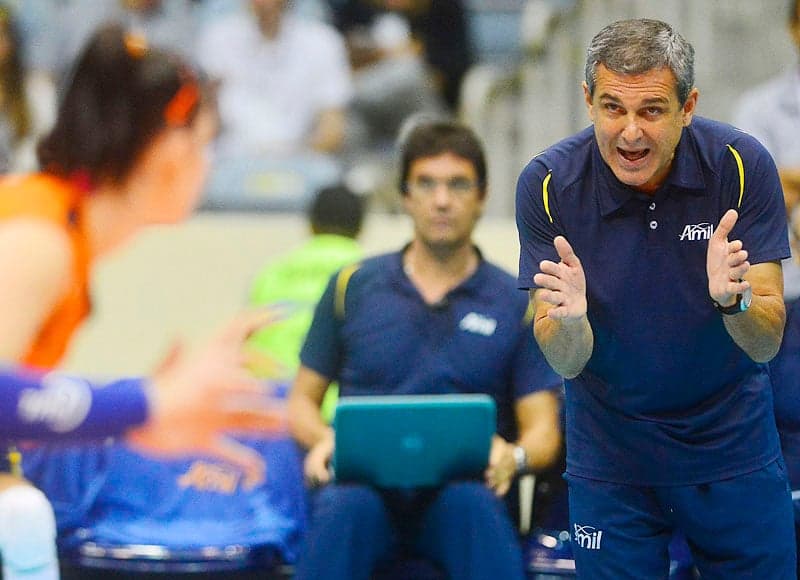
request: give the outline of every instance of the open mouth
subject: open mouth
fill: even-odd
[[[618,154],[627,161],[634,163],[643,159],[649,154],[650,150],[646,148],[646,149],[631,151],[618,148],[617,149]]]

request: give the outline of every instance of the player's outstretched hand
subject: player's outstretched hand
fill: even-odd
[[[738,220],[738,213],[732,209],[724,214],[709,241],[707,253],[707,271],[710,297],[719,304],[723,306],[729,306],[735,302],[736,295],[743,293],[751,285],[743,279],[749,270],[748,253],[743,247],[741,240],[728,241],[728,236]]]
[[[549,318],[564,320],[574,320],[585,316],[587,309],[585,275],[580,261],[567,240],[562,236],[557,236],[553,242],[561,262],[557,263],[545,259],[539,264],[540,272],[534,275],[534,281],[537,286],[543,289],[538,293],[542,300],[554,306],[548,312]]]
[[[226,436],[224,432],[239,432],[273,434],[285,429],[285,410],[269,398],[268,389],[247,370],[248,358],[243,347],[246,340],[257,329],[281,319],[280,309],[264,309],[240,315],[202,348],[188,354],[180,347],[174,348],[151,379],[149,392],[150,406],[148,422],[128,433],[130,443],[144,452],[167,457],[200,454],[223,460],[245,472],[245,486],[254,486],[263,480],[265,466],[261,457],[250,448]]]

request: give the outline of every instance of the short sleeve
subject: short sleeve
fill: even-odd
[[[786,215],[783,193],[776,165],[767,150],[752,136],[740,132],[730,145],[725,153],[729,160],[722,165],[726,173],[725,180],[733,180],[730,189],[733,199],[730,205],[739,212],[739,218],[731,234],[730,239],[741,239],[744,247],[748,252],[749,261],[754,264],[780,260],[790,256]]]
[[[337,380],[342,358],[342,348],[340,328],[342,323],[336,312],[335,301],[338,272],[329,281],[324,292],[315,309],[313,318],[300,353],[300,360],[302,365],[332,380]]]
[[[533,275],[539,271],[539,263],[546,259],[558,261],[553,242],[554,238],[562,232],[557,217],[552,174],[543,164],[534,159],[523,171],[518,180],[516,194],[516,219],[520,243],[520,255],[518,287],[522,289],[534,288]]]

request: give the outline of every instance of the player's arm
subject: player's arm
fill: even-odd
[[[722,315],[725,327],[732,339],[756,362],[769,362],[777,353],[782,340],[786,314],[783,298],[783,282],[781,265],[775,261],[750,265],[747,251],[740,240],[728,241],[728,235],[736,223],[739,214],[734,210],[729,210],[722,218],[709,243],[707,258],[707,270],[709,281],[709,292],[711,299],[724,307],[735,304],[738,296],[752,289],[752,302],[746,311],[731,315]]]
[[[529,292],[534,314],[534,335],[546,359],[556,372],[567,378],[573,378],[581,372],[590,358],[593,348],[593,333],[587,317],[586,283],[583,269],[578,258],[567,241],[563,236],[557,236],[554,242],[558,254],[561,259],[559,263],[545,260],[540,263],[540,272],[534,275],[534,283],[539,287]]]
[[[17,362],[25,355],[49,315],[67,291],[72,280],[71,268],[72,256],[71,244],[66,233],[54,224],[34,219],[15,219],[4,224],[0,229],[0,361]]]
[[[58,440],[84,440],[118,435],[145,422],[148,414],[148,402],[143,379],[123,379],[104,385],[95,384],[85,379],[58,375],[45,375],[5,370],[0,372],[0,416],[4,417],[0,424],[0,438],[7,439],[47,441]]]

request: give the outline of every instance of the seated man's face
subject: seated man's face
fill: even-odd
[[[452,153],[444,153],[430,157],[421,157],[411,163],[406,183],[407,192],[404,196],[404,205],[414,224],[415,236],[430,247],[455,248],[470,242],[473,230],[483,210],[485,193],[472,162]]]

